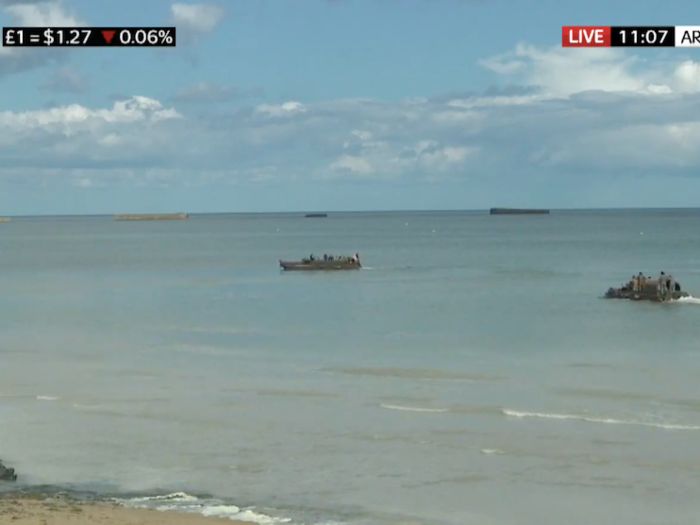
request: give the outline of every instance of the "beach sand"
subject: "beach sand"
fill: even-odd
[[[201,515],[140,509],[132,509],[109,503],[80,503],[62,496],[5,494],[0,496],[0,524],[27,525],[85,525],[104,524],[127,525],[250,525],[252,523],[220,518],[205,517]]]

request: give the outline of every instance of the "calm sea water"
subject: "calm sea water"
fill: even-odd
[[[274,522],[371,524],[688,525],[700,510],[700,299],[663,305],[600,300],[602,293],[638,272],[672,272],[688,292],[700,297],[700,211],[561,212],[546,216],[495,217],[474,213],[337,214],[322,220],[283,215],[194,216],[187,222],[115,222],[108,218],[25,218],[0,227],[0,457],[19,470],[23,483],[69,486],[119,495],[133,504]],[[328,274],[280,273],[277,262],[313,253],[360,253],[366,270]]]

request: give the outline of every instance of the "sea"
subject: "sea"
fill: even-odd
[[[700,511],[700,210],[553,210],[550,215],[490,216],[485,212],[330,213],[327,218],[307,219],[301,214],[192,215],[188,221],[117,222],[111,217],[19,217],[0,226],[0,458],[18,471],[22,490],[53,489],[118,501],[126,505],[226,517],[265,524],[362,525],[689,525]],[[692,297],[664,304],[601,299],[604,293],[641,271],[655,277],[662,271],[672,274]],[[364,267],[361,271],[283,273],[278,260],[358,252]]]

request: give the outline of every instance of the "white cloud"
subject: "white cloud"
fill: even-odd
[[[326,166],[319,167],[316,174],[322,177],[336,176],[363,177],[372,176],[378,179],[397,180],[403,177],[420,178],[432,180],[442,177],[453,169],[463,166],[465,162],[478,153],[479,148],[456,145],[446,145],[434,140],[421,140],[411,145],[400,144],[389,141],[373,140],[374,134],[368,131],[354,130],[350,133],[354,138],[349,137],[343,144],[344,151],[350,148],[355,150],[354,155],[342,154]]]
[[[700,63],[699,63],[688,60],[677,66],[674,72],[676,85],[678,85],[681,91],[688,92],[700,92]]]
[[[0,7],[2,7],[23,4],[43,4],[53,0],[0,0]]]
[[[531,153],[529,160],[550,168],[605,171],[618,170],[645,172],[668,169],[684,171],[700,165],[700,137],[694,132],[700,130],[700,116],[695,109],[700,93],[700,64],[689,60],[677,62],[644,60],[613,49],[571,49],[555,48],[544,50],[519,44],[513,52],[482,61],[482,65],[504,76],[539,88],[536,93],[528,97],[507,97],[497,103],[523,105],[523,111],[544,111],[533,128],[541,128],[540,147]],[[450,105],[466,108],[490,102],[482,100],[472,101],[455,101]],[[556,112],[562,117],[569,115],[572,124],[567,126],[559,119],[555,122],[548,121]]]
[[[190,4],[176,3],[171,5],[171,9],[172,19],[177,28],[196,35],[205,35],[211,33],[223,20],[225,16],[225,11],[219,6],[208,4]]]
[[[168,21],[169,25],[175,25],[177,34],[177,47],[161,50],[158,54],[179,56],[189,62],[193,67],[199,65],[200,59],[197,49],[201,39],[210,36],[225,19],[226,12],[222,7],[212,4],[199,4],[173,3],[170,8],[171,13]],[[200,96],[197,102],[205,102]],[[196,102],[192,98],[189,102]]]
[[[71,180],[75,178],[72,169],[108,167],[124,168],[139,165],[144,166],[163,161],[157,160],[163,155],[170,156],[173,150],[183,149],[175,143],[164,144],[168,139],[167,122],[182,119],[181,115],[173,109],[165,107],[158,101],[144,97],[134,97],[128,100],[115,102],[111,109],[92,109],[76,104],[44,110],[21,112],[0,111],[0,166],[7,168],[20,168],[46,170],[65,170],[62,179]],[[92,176],[91,180],[98,181],[99,177]],[[8,177],[16,172],[8,171]]]
[[[353,130],[351,135],[353,135],[364,141],[368,141],[372,139],[372,133],[368,131],[357,130]]]
[[[60,1],[49,1],[37,3],[18,3],[7,5],[4,9],[7,14],[12,17],[15,23],[20,26],[35,27],[61,26],[68,27],[74,27],[86,25],[84,21],[76,15],[67,13],[63,5]]]
[[[36,2],[29,0],[1,0],[0,8],[12,21],[11,25],[22,26],[61,26],[72,27],[87,26],[86,22],[75,14],[68,14],[60,0]],[[29,49],[0,47],[0,77],[23,72],[51,64],[64,62],[71,50],[67,48],[61,48]]]
[[[62,129],[79,131],[81,126],[92,121],[102,124],[124,123],[146,121],[155,122],[161,120],[181,118],[180,114],[171,108],[164,108],[162,104],[156,100],[140,96],[135,96],[128,100],[115,102],[111,109],[104,109],[92,110],[76,104],[44,110],[15,113],[10,111],[0,112],[0,127],[23,129],[32,128],[40,128],[50,131],[52,125],[60,125]]]
[[[86,188],[90,188],[95,186],[95,184],[91,179],[87,178],[83,178],[79,179],[74,179],[73,184],[79,187]]]
[[[275,182],[288,180],[411,181],[436,182],[467,181],[474,191],[548,191],[552,185],[577,186],[579,194],[595,186],[596,196],[616,194],[624,177],[695,176],[700,172],[700,65],[681,56],[677,62],[643,60],[612,50],[543,50],[521,44],[514,52],[484,61],[484,65],[499,73],[506,85],[517,81],[528,89],[488,90],[486,95],[461,95],[390,102],[362,99],[346,99],[312,103],[295,100],[203,115],[182,110],[175,96],[171,106],[150,98],[133,97],[103,109],[72,105],[45,110],[0,113],[0,178],[21,179],[26,172],[26,184],[48,181],[93,186],[123,184],[165,187]],[[211,86],[197,85],[203,93]]]
[[[700,91],[700,77],[699,64],[689,61],[678,64],[669,70],[667,63],[654,63],[626,54],[622,49],[603,48],[577,49],[556,47],[544,50],[525,44],[518,44],[514,51],[480,61],[481,65],[501,75],[518,81],[522,84],[538,86],[544,95],[565,96],[591,90],[599,90],[609,92],[639,92],[643,93],[694,92]]]
[[[375,168],[371,165],[369,161],[360,157],[355,156],[343,155],[337,160],[331,163],[329,166],[331,170],[342,172],[349,171],[349,172],[361,175],[369,175],[376,172]]]
[[[262,104],[256,108],[256,112],[272,117],[288,117],[308,111],[308,108],[302,103],[295,101],[292,101],[277,105]]]

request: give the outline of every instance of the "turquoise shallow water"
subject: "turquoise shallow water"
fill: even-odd
[[[700,210],[561,212],[546,216],[492,217],[479,213],[332,214],[327,220],[285,215],[194,216],[188,222],[115,222],[106,217],[27,218],[0,225],[0,457],[17,468],[24,483],[98,488],[108,493],[185,493],[168,499],[130,499],[130,503],[266,520],[286,517],[296,523],[539,524],[688,524],[700,509],[700,381],[700,300],[658,305],[601,300],[603,292],[637,272],[672,272],[690,293],[700,297]],[[282,274],[277,259],[302,257],[311,252],[360,253],[366,270],[328,274]],[[188,497],[204,492],[217,500]]]

